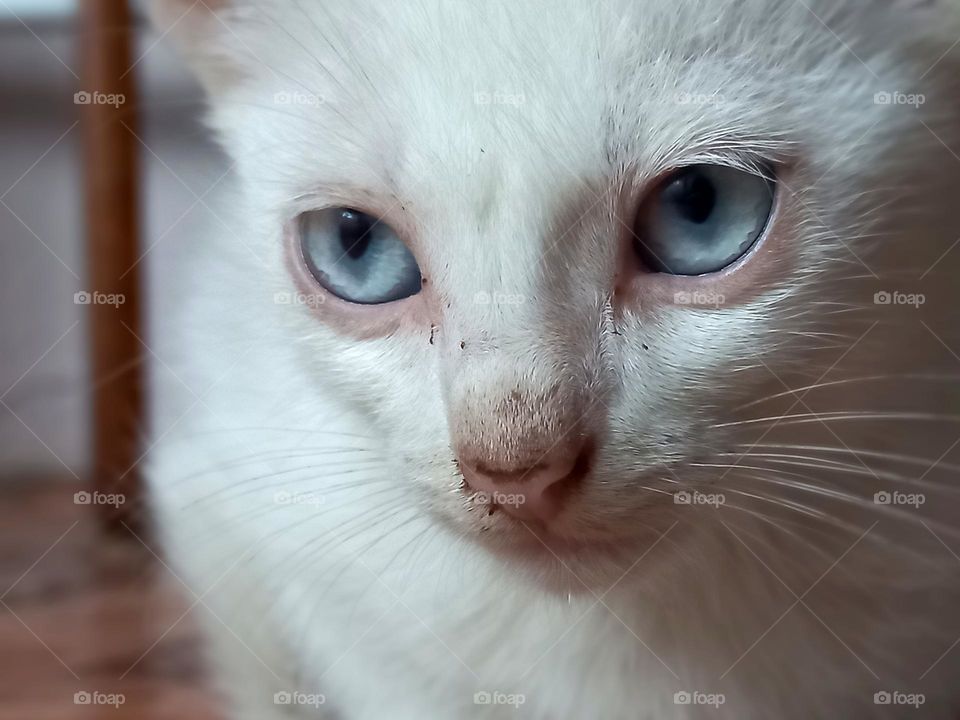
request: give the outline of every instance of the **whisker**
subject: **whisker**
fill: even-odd
[[[266,516],[278,509],[272,504],[265,508],[258,506],[241,513],[234,514],[224,518],[222,522],[210,528],[210,534],[215,536],[230,526],[235,526],[242,521],[251,522]],[[390,482],[388,478],[383,478],[378,475],[373,475],[369,477],[321,488],[324,497],[363,487],[368,487]],[[286,486],[281,484],[276,486],[278,491]],[[370,497],[379,493],[369,493],[364,497]]]
[[[230,484],[224,487],[208,493],[187,504],[184,509],[190,509],[214,500],[219,501],[248,495],[262,490],[270,485],[256,487],[242,493],[233,492],[240,488],[248,487],[250,483],[262,480],[269,480],[294,473],[312,471],[322,472],[331,468],[347,465],[351,468],[340,474],[349,474],[383,463],[378,459],[359,461],[347,461],[322,465],[312,464],[302,465],[277,471],[259,474]],[[224,499],[224,493],[228,493]]]
[[[749,452],[746,456],[734,453],[728,455],[739,457],[762,458],[771,464],[807,468],[891,482],[914,486],[930,490],[946,492],[960,492],[960,487],[949,487],[940,483],[928,482],[920,478],[908,477],[900,474],[866,468],[856,465],[827,460],[819,458],[808,458],[818,462],[806,462],[791,460],[785,458],[804,458],[804,456],[780,455],[772,453],[757,453]],[[736,465],[733,467],[744,467],[750,469],[759,469],[776,471],[776,467],[762,466]],[[719,453],[720,457],[729,453]]]
[[[788,415],[774,416],[714,424],[709,427],[714,429],[743,426],[766,423],[775,423],[783,426],[832,421],[868,420],[873,421],[889,420],[942,422],[960,422],[960,415],[950,414],[927,413],[891,412],[870,412],[833,411],[820,413],[803,413]]]
[[[211,474],[216,474],[231,470],[249,466],[261,461],[311,458],[350,452],[365,453],[376,452],[371,448],[354,448],[350,447],[338,448],[327,446],[322,446],[317,448],[298,448],[301,452],[293,453],[288,450],[273,450],[257,453],[239,458],[235,458],[235,462],[231,462],[203,469],[179,478],[172,482],[170,486],[175,487],[185,482],[196,480]]]
[[[181,438],[186,441],[198,436],[219,435],[229,433],[246,433],[250,432],[259,434],[267,432],[276,432],[286,435],[298,433],[315,435],[319,437],[326,436],[349,437],[372,441],[376,441],[375,437],[357,433],[340,431],[334,431],[323,428],[312,428],[276,426],[245,426],[241,427],[234,427],[202,430],[192,433],[188,438]]]
[[[746,443],[737,444],[742,447],[755,447],[763,449],[776,449],[814,451],[820,451],[837,454],[847,454],[854,453],[866,457],[872,457],[877,459],[894,461],[925,468],[929,468],[933,463],[932,459],[897,453],[884,452],[859,448],[849,449],[841,447],[808,445],[774,444],[762,444],[750,445]],[[942,462],[937,465],[952,472],[960,472],[960,465]]]
[[[804,492],[860,508],[874,514],[883,514],[897,520],[918,524],[922,522],[937,527],[943,532],[952,536],[960,535],[959,530],[928,517],[922,516],[898,506],[878,504],[865,498],[859,497],[830,488],[825,488],[816,484],[792,482],[767,476],[744,474],[740,477],[783,487],[801,492]],[[824,518],[833,517],[824,513]],[[769,470],[764,468],[758,468],[762,470]]]
[[[812,390],[859,383],[873,382],[885,380],[924,380],[934,382],[956,382],[960,379],[960,375],[939,374],[885,374],[843,379],[826,382],[820,382],[766,396],[736,407],[735,410],[740,410],[773,400],[799,393],[806,393]]]

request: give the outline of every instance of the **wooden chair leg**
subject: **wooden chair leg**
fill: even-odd
[[[132,132],[136,132],[136,94],[133,50],[135,38],[131,11],[126,0],[84,0],[81,4],[82,89],[78,99],[82,111],[85,178],[89,308],[89,330],[93,384],[92,399],[93,488],[103,494],[122,494],[126,501],[118,506],[99,504],[107,529],[122,528],[123,522],[134,527],[142,497],[137,465],[143,445],[144,415],[143,359],[140,286],[137,260],[139,253],[139,144]]]

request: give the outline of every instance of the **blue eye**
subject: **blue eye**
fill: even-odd
[[[634,229],[635,247],[645,265],[653,271],[677,275],[700,275],[716,272],[728,266],[747,253],[763,234],[772,213],[776,183],[764,177],[723,166],[698,165],[681,169],[668,178],[644,203],[639,212]]]
[[[341,299],[358,304],[384,304],[412,296],[420,291],[422,282],[419,266],[410,251],[392,228],[382,221],[364,212],[346,208],[330,208],[303,214],[299,220],[302,255],[309,269],[320,285]]]

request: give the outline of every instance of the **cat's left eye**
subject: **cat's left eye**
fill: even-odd
[[[318,283],[335,296],[352,303],[370,305],[390,303],[412,296],[420,291],[422,284],[421,271],[413,255],[395,231],[383,221],[367,213],[349,208],[337,207],[304,213],[299,220],[300,244],[304,262]]]
[[[763,235],[773,211],[776,183],[766,177],[719,165],[696,165],[679,169],[669,177],[644,200],[636,219],[634,229],[634,246],[644,265],[652,271],[676,275],[701,275],[716,272],[732,264],[745,255]]]

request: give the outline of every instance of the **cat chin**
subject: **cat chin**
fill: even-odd
[[[462,522],[453,522],[446,518],[442,522],[477,546],[478,550],[488,554],[514,572],[537,590],[561,596],[596,596],[628,580],[632,583],[650,581],[656,571],[654,562],[644,561],[642,569],[640,561],[662,536],[653,528],[645,527],[616,535],[613,531],[563,534],[534,523],[524,523],[506,517],[493,526],[465,528]]]
[[[535,588],[546,593],[563,597],[577,596],[600,597],[614,586],[627,582],[634,584],[652,581],[652,565],[634,571],[644,547],[650,546],[657,537],[653,534],[647,539],[634,538],[614,541],[578,541],[551,539],[526,543],[522,542],[511,544],[481,542],[483,547]]]

